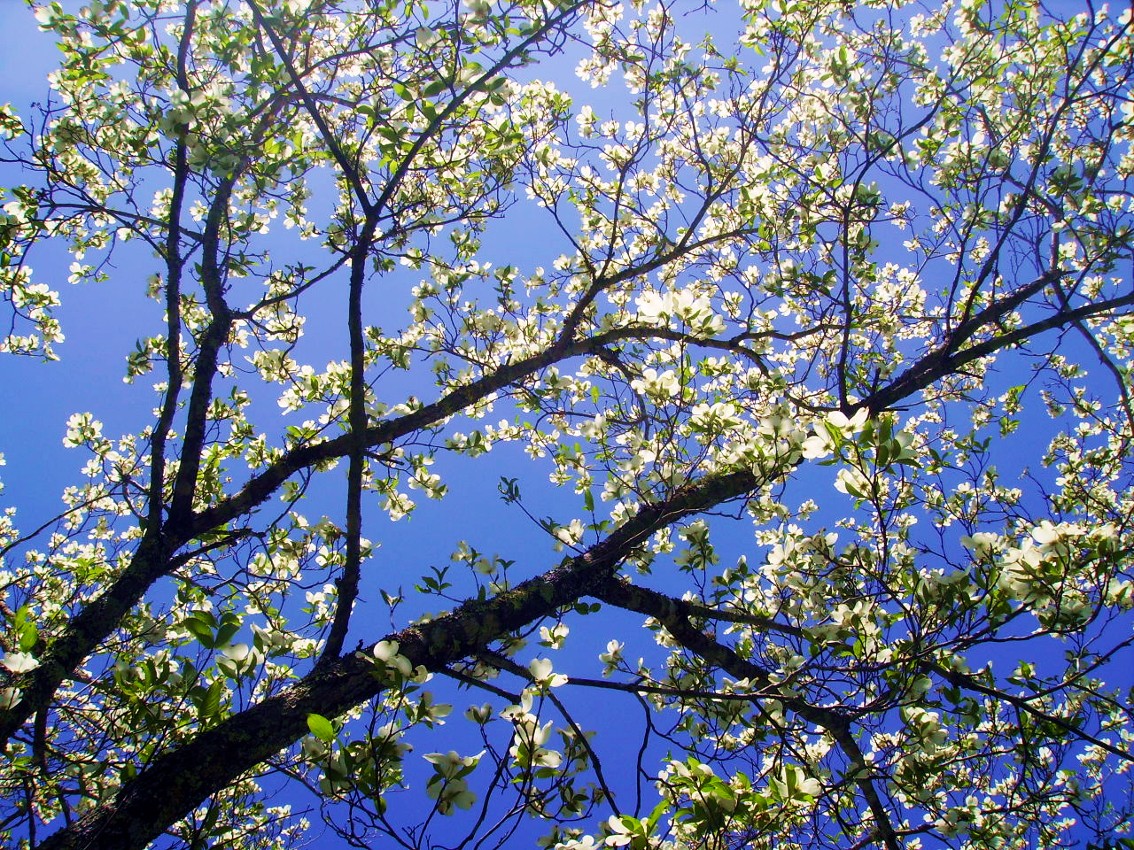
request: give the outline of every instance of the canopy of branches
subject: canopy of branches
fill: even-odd
[[[28,10],[62,51],[41,104],[0,107],[0,367],[50,383],[76,371],[131,401],[51,421],[30,401],[18,413],[67,447],[42,453],[9,441],[9,495],[27,492],[34,470],[77,469],[52,516],[16,505],[0,516],[0,829],[11,846],[48,848],[293,847],[330,829],[354,846],[487,848],[536,841],[557,848],[1054,847],[1062,841],[1129,846],[1134,505],[1132,450],[1134,36],[1130,8],[986,0],[688,0],[30,0]],[[138,343],[109,363],[63,340],[69,327],[125,325]],[[67,312],[67,282],[99,292],[99,309]]]

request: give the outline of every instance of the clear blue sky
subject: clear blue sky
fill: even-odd
[[[68,257],[42,249],[31,261],[42,279],[50,279],[63,296],[62,323],[68,341],[59,348],[61,362],[0,357],[0,447],[8,462],[2,470],[5,503],[19,506],[19,525],[31,529],[59,509],[59,491],[74,479],[85,457],[61,447],[67,417],[73,412],[90,410],[105,423],[108,436],[135,431],[152,420],[150,378],[124,385],[125,356],[137,338],[159,332],[161,307],[143,297],[143,286],[152,264],[140,253],[123,252],[107,284],[72,287],[65,282]],[[559,559],[546,536],[516,509],[505,506],[498,497],[497,482],[500,476],[520,476],[533,514],[566,516],[577,509],[574,499],[544,486],[551,464],[527,462],[518,446],[503,446],[485,463],[440,456],[436,468],[450,485],[450,496],[438,504],[421,498],[414,517],[394,524],[370,515],[365,533],[382,545],[368,569],[361,592],[366,614],[359,616],[347,646],[380,638],[390,627],[378,595],[379,585],[392,592],[400,585],[407,591],[431,565],[446,566],[455,541],[465,539],[482,551],[515,559],[517,579],[545,570]],[[640,716],[634,702],[597,691],[564,689],[558,695],[600,732],[595,742],[624,806],[630,808],[632,777],[627,775],[640,743]],[[0,0],[0,98],[21,105],[46,93],[43,75],[52,67],[53,51],[48,39],[37,31],[30,14],[17,0]],[[569,653],[557,654],[541,649],[567,671],[598,676],[597,656],[610,638],[642,633],[636,616],[609,619],[570,618],[573,639]],[[487,243],[487,258],[498,264],[550,266],[560,249],[540,239],[529,209],[522,212]],[[460,716],[467,705],[487,701],[487,695],[446,691],[455,708],[452,721],[437,733],[416,735],[417,754],[454,749],[470,755],[482,748]],[[831,471],[821,470],[798,481],[796,503],[815,496],[825,505],[810,525],[831,524],[848,508],[849,500],[830,489]],[[722,563],[745,552],[757,564],[763,552],[753,544],[750,520],[720,521]],[[338,330],[339,316],[330,312],[315,319],[314,344],[330,359],[346,357],[345,333]],[[313,520],[322,512],[341,516],[341,466],[305,507]],[[415,815],[422,803],[418,790],[390,798],[393,812],[400,804]],[[382,284],[409,287],[421,274],[404,269]],[[1037,442],[1040,430],[1025,428],[1019,445]],[[645,767],[656,772],[663,747],[657,747]],[[0,169],[0,184],[18,179]],[[426,386],[420,395],[430,399],[434,388]],[[655,585],[668,590],[662,574]],[[1006,470],[1018,464],[1009,456]]]

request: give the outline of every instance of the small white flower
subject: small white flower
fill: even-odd
[[[615,640],[610,640],[607,645],[607,651],[599,655],[599,660],[603,662],[605,666],[603,673],[604,677],[610,675],[621,659],[624,646],[622,642]]]
[[[403,676],[409,677],[413,672],[412,662],[407,657],[399,653],[400,644],[396,641],[389,641],[383,640],[374,645],[372,652],[374,658],[388,669],[395,669]]]
[[[807,459],[824,459],[832,454],[834,447],[833,442],[825,431],[821,431],[810,436],[803,441],[801,449],[803,457]]]
[[[438,773],[446,777],[452,777],[461,772],[462,768],[475,766],[486,751],[483,750],[475,756],[462,757],[454,750],[444,754],[440,753],[430,753],[423,756],[425,760],[435,765]]]
[[[488,703],[477,706],[470,706],[465,712],[466,718],[480,725],[484,725],[491,719],[492,713],[492,706]]]
[[[225,647],[222,651],[222,655],[235,661],[239,662],[247,658],[250,652],[250,648],[248,644],[244,643],[237,643]]]
[[[550,628],[543,626],[540,627],[541,644],[542,643],[556,649],[561,648],[570,630],[566,624],[558,623]]]
[[[422,50],[427,50],[435,44],[441,37],[429,27],[421,26],[415,32],[415,42],[417,47]]]
[[[485,0],[466,0],[466,5],[468,6],[470,15],[475,21],[480,22],[487,19],[491,10],[490,4]]]
[[[13,674],[21,674],[36,669],[41,663],[31,655],[21,652],[6,653],[0,660],[0,665]]]
[[[618,815],[611,815],[608,819],[606,825],[613,833],[605,839],[605,845],[614,847],[624,846],[630,843],[633,837],[632,833],[623,823],[621,819]]]
[[[858,498],[865,498],[870,492],[870,481],[862,472],[856,469],[849,469],[845,468],[839,470],[836,477],[835,488],[839,491]]]
[[[642,371],[641,377],[633,379],[630,385],[633,390],[656,402],[663,403],[679,396],[681,392],[681,385],[674,371],[667,370],[659,374],[654,368],[648,368]]]
[[[998,535],[988,532],[977,532],[970,536],[966,536],[961,539],[961,543],[976,555],[979,556],[988,552],[996,546],[999,540]]]
[[[569,680],[565,674],[557,674],[553,672],[553,663],[550,659],[536,658],[529,663],[529,671],[537,684],[553,688],[561,686]]]

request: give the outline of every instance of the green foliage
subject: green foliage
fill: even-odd
[[[464,846],[538,831],[546,847],[708,848],[1130,846],[1130,626],[1134,602],[1133,261],[1134,23],[1129,9],[1055,11],[1020,0],[958,3],[608,0],[91,0],[86,4],[29,1],[27,13],[59,47],[43,106],[0,106],[2,356],[25,356],[45,387],[71,367],[95,381],[124,374],[63,340],[66,322],[128,324],[126,409],[77,411],[65,421],[62,461],[6,445],[18,481],[61,464],[79,467],[55,517],[18,505],[0,516],[0,729],[6,739],[0,829],[11,846],[135,848],[170,841],[190,847],[291,847],[320,832],[280,798],[304,792],[328,827],[353,843]],[[69,315],[62,280],[102,293],[104,313]],[[61,426],[30,404],[18,412],[47,434]],[[155,301],[153,311],[127,309],[135,293]]]

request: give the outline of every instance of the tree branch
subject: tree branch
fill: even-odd
[[[902,850],[889,815],[868,773],[868,767],[861,751],[851,733],[849,720],[836,709],[813,705],[790,693],[781,691],[773,682],[769,671],[741,657],[732,649],[714,640],[690,622],[690,613],[683,601],[627,582],[611,575],[594,591],[596,599],[655,618],[677,642],[709,663],[740,679],[746,679],[757,684],[764,693],[752,695],[753,701],[764,697],[777,700],[806,720],[828,730],[850,761],[849,776],[859,788],[867,802],[874,820],[875,829],[887,850]]]
[[[42,850],[139,850],[204,800],[308,733],[307,715],[338,716],[383,691],[384,685],[363,653],[326,660],[295,685],[203,732],[184,746],[157,758],[134,780],[123,786],[113,801],[91,809],[71,826],[61,829],[38,846]],[[763,480],[748,469],[711,475],[675,490],[667,500],[643,505],[633,517],[598,544],[545,573],[488,600],[470,600],[443,617],[387,636],[413,664],[439,673],[455,662],[483,651],[493,642],[598,590],[636,548],[658,529],[754,490]]]

